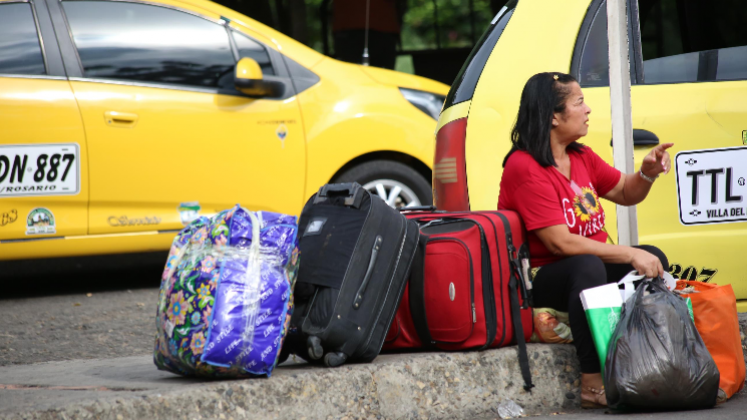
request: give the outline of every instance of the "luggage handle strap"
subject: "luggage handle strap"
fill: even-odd
[[[421,232],[421,236],[418,242],[415,255],[413,260],[411,274],[409,282],[409,302],[412,320],[417,334],[423,346],[427,348],[433,348],[435,343],[430,333],[426,316],[425,299],[424,276],[426,249],[426,245],[428,241],[428,237]]]
[[[519,279],[513,273],[510,277],[509,284],[510,306],[514,332],[518,348],[519,365],[524,382],[523,389],[530,392],[534,385],[532,382],[528,356],[521,317],[519,298]]]
[[[376,237],[368,267],[361,285],[356,293],[356,297],[353,303],[353,308],[357,310],[360,306],[368,283],[372,275],[373,270],[375,265],[382,242],[382,238],[380,235]]]
[[[518,293],[521,293],[523,302],[520,309],[527,309],[533,306],[532,289],[531,278],[529,278],[529,261],[528,248],[526,243],[522,244],[519,250],[514,247],[511,232],[507,232],[507,243],[512,277],[517,278],[517,283]]]

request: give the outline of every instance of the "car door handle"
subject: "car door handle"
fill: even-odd
[[[633,129],[633,143],[634,147],[643,146],[641,147],[650,146],[657,146],[660,142],[659,138],[652,132],[647,130],[639,129]],[[610,146],[612,146],[612,139],[610,142]]]
[[[106,111],[104,113],[105,121],[108,125],[118,127],[127,127],[129,128],[134,127],[138,120],[138,115],[133,113],[127,113],[115,111]]]

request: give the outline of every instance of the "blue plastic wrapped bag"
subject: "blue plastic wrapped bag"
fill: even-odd
[[[297,222],[296,217],[268,212],[251,212],[237,206],[210,218],[202,217],[194,221],[179,233],[174,240],[163,274],[157,316],[157,331],[154,361],[158,368],[179,374],[212,377],[240,377],[258,375],[270,375],[277,362],[293,308],[292,294],[298,266]]]

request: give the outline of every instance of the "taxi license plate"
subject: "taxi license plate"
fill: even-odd
[[[747,147],[738,147],[734,148],[697,150],[678,153],[675,158],[680,219],[683,225],[730,223],[747,221],[747,168],[744,164],[747,160]]]
[[[80,193],[80,173],[79,150],[78,144],[36,144],[32,145],[0,145],[0,197],[68,195]]]

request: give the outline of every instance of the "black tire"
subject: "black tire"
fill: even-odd
[[[332,181],[336,183],[343,182],[357,182],[364,186],[369,183],[376,180],[393,180],[401,183],[405,185],[414,193],[421,205],[431,205],[433,200],[431,185],[421,174],[414,169],[402,163],[388,160],[375,160],[360,164],[347,170]]]

